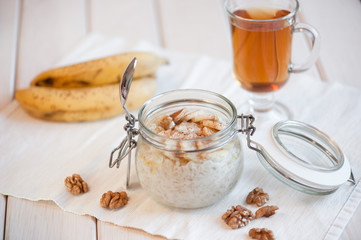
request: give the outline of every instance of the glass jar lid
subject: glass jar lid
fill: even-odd
[[[350,164],[336,143],[327,135],[318,129],[308,124],[296,121],[287,120],[276,123],[268,122],[262,123],[250,141],[251,148],[257,152],[258,157],[265,168],[281,181],[294,188],[308,193],[317,194],[327,194],[336,190],[349,179],[351,172]]]

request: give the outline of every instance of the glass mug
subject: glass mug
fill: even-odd
[[[275,103],[274,93],[282,87],[287,81],[291,72],[295,73],[305,71],[314,64],[318,56],[320,45],[320,41],[318,33],[312,26],[305,24],[296,22],[296,14],[300,5],[297,0],[227,0],[225,3],[225,8],[230,20],[232,39],[234,76],[244,90],[248,91],[250,94],[248,109],[244,113],[248,111],[257,116],[265,112],[267,117],[274,117],[278,119],[288,119],[290,116],[290,111],[283,105],[279,103]],[[307,34],[312,40],[312,47],[310,55],[304,64],[298,65],[291,62],[292,39],[295,32],[302,32]]]

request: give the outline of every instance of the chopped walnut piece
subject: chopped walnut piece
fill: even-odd
[[[186,134],[185,134],[183,138],[184,139],[194,139],[199,137],[200,136],[195,133],[191,133],[193,132]]]
[[[172,118],[169,116],[163,116],[160,121],[159,123],[159,127],[160,127],[166,130],[171,129],[175,126],[175,123],[174,123]]]
[[[274,240],[275,238],[272,231],[265,228],[259,229],[261,228],[253,228],[249,230],[249,235],[252,239],[263,240]]]
[[[208,136],[213,134],[217,132],[207,127],[203,127],[202,129],[202,133],[204,136]]]
[[[128,197],[126,192],[116,192],[108,191],[102,195],[102,197],[100,201],[100,205],[104,208],[110,207],[108,208],[112,209],[116,209],[121,207],[127,204],[128,201]]]
[[[201,122],[205,120],[209,120],[218,121],[218,117],[215,115],[204,114],[203,112],[198,110],[198,111],[191,112],[185,115],[182,119],[184,121],[190,121],[196,123],[197,123]]]
[[[201,135],[202,131],[202,130],[198,125],[198,124],[191,122],[183,122],[177,125],[176,125],[174,129],[177,131],[186,135],[192,134]]]
[[[70,178],[70,176],[65,179],[65,186],[67,187],[68,191],[75,195],[88,192],[88,186],[86,182],[81,178],[79,174],[73,174]]]
[[[233,229],[235,229],[240,228],[245,226],[251,221],[254,219],[252,212],[248,209],[240,205],[235,206],[237,207],[232,206],[232,208],[227,210],[226,213],[223,214],[222,219]]]
[[[203,126],[218,130],[220,131],[220,130],[224,129],[225,125],[218,121],[214,120],[203,120],[202,122]]]
[[[259,207],[265,204],[269,199],[269,195],[266,193],[264,193],[263,189],[258,187],[255,188],[255,189],[248,194],[246,201],[247,204],[251,204],[254,203]]]
[[[166,130],[159,132],[158,133],[158,134],[163,136],[175,139],[184,139],[185,137],[186,136],[182,133],[175,131],[173,131],[169,129],[170,130]]]
[[[176,124],[182,120],[182,119],[186,114],[186,112],[184,108],[180,110],[171,114],[170,116]]]
[[[182,118],[183,121],[187,121],[196,122],[198,121],[194,121],[195,117],[197,117],[200,113],[200,111],[196,111],[188,113]]]
[[[169,138],[176,139],[193,139],[205,137],[213,134],[223,129],[226,126],[219,119],[216,115],[212,115],[200,110],[189,112],[187,112],[185,108],[183,108],[169,115],[165,115],[161,116],[153,123],[151,128],[158,134]]]
[[[257,219],[263,217],[269,217],[275,214],[275,211],[279,209],[277,206],[267,206],[263,207],[257,210],[255,214],[255,218]]]

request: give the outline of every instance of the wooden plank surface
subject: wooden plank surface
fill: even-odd
[[[43,1],[35,0],[23,0],[21,7],[21,17],[19,39],[18,59],[16,85],[16,89],[28,87],[31,80],[39,73],[54,66],[57,61],[71,50],[86,34],[86,0]]]
[[[195,1],[185,0],[181,1],[175,0],[159,0],[159,15],[162,32],[162,37],[165,48],[178,51],[206,55],[224,59],[231,59],[232,54],[231,50],[229,28],[226,16],[225,17],[223,6],[223,1],[215,0],[211,1],[207,0],[201,0]]]
[[[120,36],[130,40],[131,41],[145,40],[159,46],[160,45],[159,32],[157,24],[157,19],[155,5],[153,0],[131,0],[133,1],[125,0],[90,0],[89,15],[91,16],[89,20],[89,28],[91,32],[95,32],[110,36]]]
[[[0,194],[0,238],[4,238],[5,223],[6,211],[6,196]]]
[[[1,85],[0,90],[0,111],[7,104],[10,102],[13,97],[15,79],[16,61],[17,47],[18,27],[20,15],[20,0],[16,0],[12,1],[0,1],[0,67],[0,81]]]
[[[152,235],[148,233],[138,229],[129,228],[125,227],[120,227],[116,225],[109,223],[98,221],[97,226],[98,239],[115,240],[119,239],[120,235],[122,240],[164,240],[168,239],[161,236],[156,235]]]
[[[303,13],[307,23],[311,24],[319,31],[322,40],[321,45],[320,59],[326,71],[327,77],[330,81],[335,81],[354,86],[361,89],[361,69],[360,65],[361,47],[361,29],[359,25],[361,22],[361,1],[357,0],[342,1],[336,0],[300,0],[300,8]]]
[[[12,197],[8,197],[5,234],[5,239],[50,239],[54,240],[59,239],[75,240],[82,239],[96,239],[96,219],[89,216],[81,216],[66,212],[63,211],[50,201],[40,201],[34,202],[22,199]]]

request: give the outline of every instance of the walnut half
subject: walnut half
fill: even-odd
[[[108,191],[102,195],[102,197],[100,201],[100,205],[104,208],[110,207],[108,208],[112,209],[117,209],[127,204],[128,200],[128,197],[126,192],[116,192]]]
[[[222,219],[233,229],[235,229],[240,228],[245,226],[251,221],[254,219],[252,212],[248,209],[240,205],[235,206],[237,207],[232,206],[232,208],[227,210],[227,212],[223,214]]]
[[[65,186],[67,187],[68,191],[75,195],[88,192],[88,186],[86,182],[81,178],[79,174],[73,174],[70,178],[70,176],[65,179]]]
[[[249,230],[249,235],[252,239],[263,240],[274,240],[275,238],[272,231],[265,228],[259,229],[261,228],[253,228]]]
[[[256,187],[254,190],[249,193],[246,199],[246,203],[249,204],[255,203],[258,207],[262,206],[263,205],[269,200],[269,196],[268,194],[264,192],[262,188]]]
[[[279,209],[278,207],[273,205],[274,206],[265,206],[257,210],[255,214],[255,218],[257,219],[263,217],[269,217],[275,214],[275,211]]]

